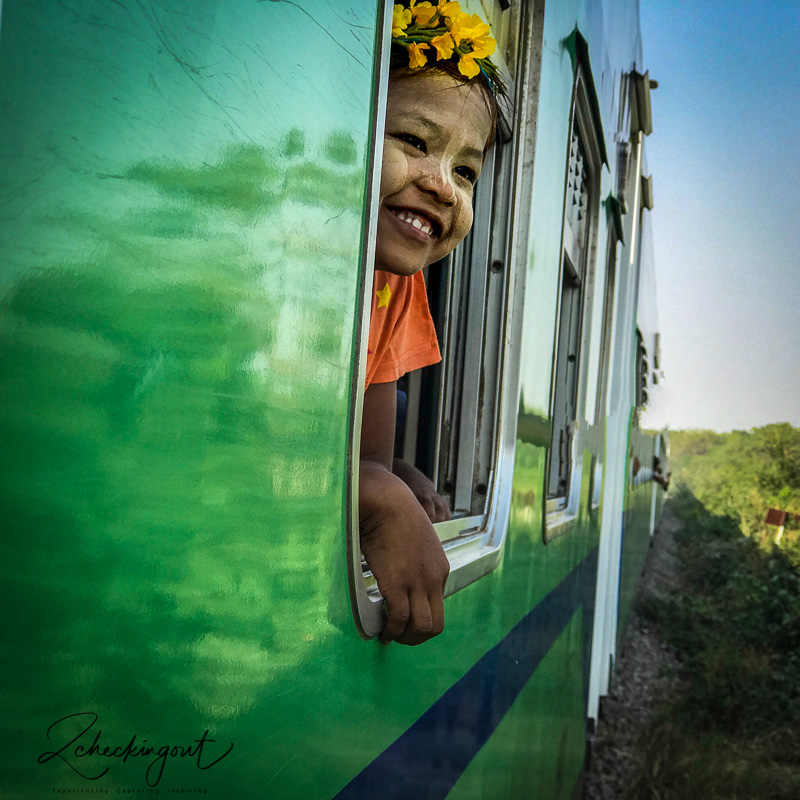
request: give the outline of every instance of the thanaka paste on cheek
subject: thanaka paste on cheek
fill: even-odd
[[[390,140],[384,143],[383,163],[381,177],[380,195],[382,199],[397,190],[408,180],[409,168],[407,156],[396,147]]]
[[[472,221],[472,186],[456,168],[466,164],[479,171],[476,155],[484,151],[492,123],[480,91],[451,77],[434,72],[416,77],[390,81],[384,145],[376,237],[375,267],[395,274],[409,276],[449,254],[469,231]],[[408,131],[421,141],[419,145],[395,138],[398,131]]]

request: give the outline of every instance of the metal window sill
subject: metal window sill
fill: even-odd
[[[578,515],[576,511],[568,508],[564,508],[559,510],[548,513],[545,520],[545,542],[548,543],[571,530],[576,524]]]

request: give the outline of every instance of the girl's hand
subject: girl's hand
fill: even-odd
[[[428,516],[432,524],[449,520],[451,516],[449,507],[443,498],[438,494],[432,481],[414,466],[400,459],[394,458],[392,470],[411,490]]]
[[[443,594],[449,570],[449,563],[438,538],[426,513],[408,486],[379,462],[362,459],[360,465],[359,488],[359,506],[361,533],[361,548],[386,602],[388,617],[380,639],[384,644],[392,641],[412,645],[419,644],[442,632],[444,625]]]

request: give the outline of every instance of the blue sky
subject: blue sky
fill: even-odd
[[[665,375],[664,394],[654,424],[681,428],[744,429],[784,420],[800,427],[800,147],[800,76],[798,53],[800,1],[712,3],[708,0],[641,0],[641,19],[645,66],[660,85],[652,94],[654,130],[647,143],[648,164],[655,180],[653,220],[658,301]]]

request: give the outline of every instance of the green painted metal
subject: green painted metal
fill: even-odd
[[[625,508],[622,525],[622,542],[617,636],[618,646],[622,643],[633,611],[636,588],[642,573],[651,541],[651,509],[654,501],[656,505],[656,520],[660,515],[663,504],[663,491],[651,481],[637,481],[633,476],[634,469],[633,456],[638,457],[641,470],[650,471],[655,451],[656,437],[639,430],[636,426],[636,414],[631,414],[629,440],[631,444],[628,474],[631,478],[626,489]]]
[[[622,644],[633,607],[633,603],[637,584],[640,578],[650,544],[650,513],[653,484],[649,482],[630,489],[628,494],[623,529],[620,583],[619,622],[617,632],[618,644]]]
[[[349,419],[368,166],[378,8],[367,0],[347,4],[192,0],[70,4],[5,0],[0,23],[0,485],[5,520],[0,574],[6,611],[0,792],[6,797],[34,800],[61,789],[145,790],[163,766],[154,755],[72,761],[92,782],[57,757],[41,759],[88,725],[98,715],[82,744],[124,748],[135,734],[137,746],[194,748],[208,730],[201,754],[165,756],[159,789],[204,790],[209,797],[330,798],[407,729],[598,545],[599,517],[585,490],[578,522],[568,533],[545,545],[541,537],[550,355],[555,327],[559,237],[572,74],[569,52],[558,43],[581,21],[591,47],[603,47],[602,34],[559,4],[548,4],[532,214],[533,228],[525,313],[521,416],[509,531],[501,567],[446,601],[447,631],[419,649],[361,641],[351,619],[346,582],[344,518]],[[496,732],[451,791],[452,799],[514,797],[568,798],[580,770],[583,754],[585,632],[579,609]],[[592,460],[586,456],[582,479],[588,488]]]
[[[583,635],[580,614],[578,612],[560,637],[493,736],[469,766],[448,796],[448,800],[469,800],[474,797],[491,796],[486,787],[492,787],[496,798],[546,797],[555,800],[568,800],[579,777],[580,769],[585,753],[584,700],[580,685],[563,677],[580,671],[580,644]],[[543,757],[531,759],[531,750],[544,747]]]
[[[54,788],[145,787],[146,758],[113,763],[103,780],[89,784],[58,758],[37,765],[50,724],[77,712],[97,712],[102,744],[125,745],[134,733],[151,744],[187,745],[210,730],[202,764],[235,747],[217,766],[201,772],[192,758],[169,759],[160,787],[205,787],[216,797],[254,797],[271,781],[270,797],[297,797],[293,787],[317,774],[319,795],[331,794],[343,776],[296,757],[313,734],[305,720],[343,703],[341,693],[359,689],[353,666],[309,670],[335,638],[358,659],[365,647],[352,629],[344,576],[343,513],[349,383],[362,235],[377,13],[374,3],[292,5],[254,2],[34,3],[4,2],[0,54],[0,179],[2,408],[4,555],[0,563],[8,626],[5,634],[3,796],[41,798]],[[53,742],[78,731],[83,717],[64,721],[52,731]],[[93,777],[103,769],[86,758],[84,773]]]

